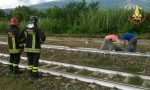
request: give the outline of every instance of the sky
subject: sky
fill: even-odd
[[[40,3],[44,2],[53,1],[57,1],[55,0],[0,0],[1,1],[0,4],[0,9],[13,8],[18,7],[16,6],[28,5]]]

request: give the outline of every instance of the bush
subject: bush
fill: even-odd
[[[131,84],[136,85],[140,85],[144,82],[143,81],[140,77],[136,76],[134,77],[130,77],[130,78],[128,83]]]

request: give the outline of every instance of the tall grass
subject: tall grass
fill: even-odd
[[[64,8],[60,11],[62,12],[56,11],[60,13],[60,15],[63,14],[63,16],[58,17],[54,17],[54,14],[56,13],[49,13],[52,14],[52,15],[48,15],[45,17],[41,17],[39,23],[39,25],[43,31],[47,34],[72,34],[70,35],[77,34],[96,35],[112,33],[121,33],[126,32],[132,29],[138,29],[141,31],[135,30],[135,32],[137,32],[144,33],[149,32],[150,26],[148,22],[150,22],[150,19],[145,19],[147,20],[146,23],[141,26],[134,28],[136,26],[132,24],[134,23],[129,23],[127,20],[128,15],[132,15],[133,11],[125,9],[118,8],[106,9],[101,8],[95,9],[89,9],[85,11],[83,10],[80,11],[78,15],[73,15],[68,12],[65,11],[65,8]],[[0,21],[0,32],[2,32],[8,27],[7,23],[8,25],[7,21]],[[26,26],[26,23],[28,22],[22,21],[20,25],[21,29]],[[149,12],[147,16],[150,17],[150,13]],[[51,16],[53,15],[53,17]],[[45,14],[46,16],[46,13]]]
[[[8,25],[8,21],[4,20],[0,21],[0,32],[4,34],[9,26]]]

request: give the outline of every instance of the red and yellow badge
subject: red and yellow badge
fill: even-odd
[[[137,4],[134,9],[134,15],[133,13],[132,18],[129,14],[128,16],[128,20],[129,22],[133,21],[133,23],[137,25],[145,21],[146,17],[145,13],[143,16],[141,13],[141,9]]]

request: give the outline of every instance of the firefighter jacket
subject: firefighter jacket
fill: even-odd
[[[46,37],[45,39],[45,34],[43,33],[39,27],[35,26],[36,27],[28,28],[30,27],[25,27],[22,33],[21,32],[21,36],[22,40],[20,41],[24,42],[25,46],[24,47],[24,52],[35,53],[40,53],[41,51],[41,44],[45,41]]]
[[[20,33],[19,28],[15,26],[11,26],[10,29],[9,29],[6,31],[7,35],[7,40],[9,51],[9,53],[20,53],[21,51],[22,44],[20,42],[20,37],[19,39],[20,35],[19,37]]]

